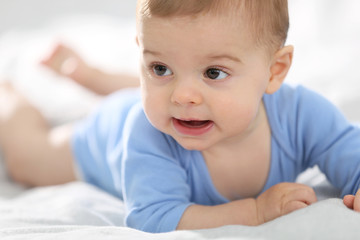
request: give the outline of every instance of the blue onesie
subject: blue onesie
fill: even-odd
[[[229,202],[214,187],[202,155],[199,151],[190,151],[183,148],[170,136],[155,129],[147,120],[142,108],[139,90],[125,90],[109,96],[94,114],[79,124],[74,132],[72,145],[77,165],[84,180],[99,187],[124,200],[127,208],[126,225],[149,232],[163,232],[175,230],[184,211],[190,204],[213,205]],[[284,84],[280,90],[271,95],[265,95],[263,99],[272,133],[271,144],[271,166],[267,181],[263,191],[280,182],[293,182],[300,173],[311,166],[318,165],[333,185],[341,190],[342,195],[355,194],[360,185],[360,129],[349,123],[337,109],[321,96],[301,86],[293,87]]]

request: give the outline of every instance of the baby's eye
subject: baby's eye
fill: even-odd
[[[172,71],[165,66],[163,65],[157,65],[159,64],[152,66],[152,69],[155,74],[159,76],[167,76],[172,75]]]
[[[227,73],[219,69],[215,68],[211,68],[207,70],[206,69],[205,76],[205,77],[215,80],[220,80],[225,78],[229,75]]]

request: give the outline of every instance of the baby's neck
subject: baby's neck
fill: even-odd
[[[257,127],[253,129],[254,131],[249,134],[238,143],[229,144],[215,147],[202,152],[203,156],[208,167],[209,172],[215,186],[220,193],[231,200],[238,196],[245,197],[254,197],[260,192],[265,184],[270,166],[271,144],[271,131],[268,123],[264,106],[262,105],[259,111],[259,121]]]

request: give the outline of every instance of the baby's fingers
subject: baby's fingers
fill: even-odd
[[[288,214],[294,211],[304,208],[308,206],[309,205],[305,203],[300,201],[291,201],[287,203],[286,203],[284,207],[283,208],[283,215]]]
[[[358,190],[355,196],[353,205],[353,209],[358,212],[360,212],[360,190]]]
[[[360,190],[355,194],[357,195],[348,195],[344,196],[343,201],[343,202],[345,205],[347,207],[354,210],[355,211],[360,212]]]
[[[351,209],[355,208],[354,207],[354,203],[355,197],[354,195],[346,195],[345,197],[344,195],[343,202],[345,205],[347,207]]]
[[[303,187],[305,188],[296,189],[293,191],[289,193],[287,201],[285,201],[282,209],[284,214],[286,214],[294,211],[308,206],[317,201],[316,195],[313,189],[309,187]]]
[[[300,201],[306,204],[307,205],[309,205],[316,202],[317,200],[317,198],[314,190],[313,189],[313,188],[306,186],[301,187],[303,188],[295,189],[290,195],[289,200],[298,201]]]

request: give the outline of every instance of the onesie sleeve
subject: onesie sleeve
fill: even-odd
[[[118,174],[121,165],[116,163],[115,158],[122,153],[122,137],[123,129],[128,113],[133,105],[141,99],[138,91],[134,89],[126,89],[115,93],[105,98],[95,111],[76,125],[72,137],[72,151],[75,158],[75,163],[81,179],[117,196],[122,198],[122,192],[120,187]]]
[[[124,134],[124,154],[122,171],[123,181],[123,189],[124,199],[127,210],[127,215],[125,221],[127,226],[149,232],[166,232],[175,230],[182,215],[185,210],[190,204],[190,197],[191,193],[189,185],[187,183],[187,174],[176,154],[178,147],[176,143],[171,137],[160,132],[149,123],[140,105],[132,110],[129,116]]]
[[[296,132],[298,133],[297,142],[300,151],[299,155],[303,155],[304,162],[304,168],[311,166],[318,165],[321,171],[324,172],[328,179],[333,185],[341,190],[341,195],[351,194],[355,194],[360,185],[360,129],[347,121],[341,112],[332,104],[324,98],[311,91],[301,87],[297,110],[297,119]]]

